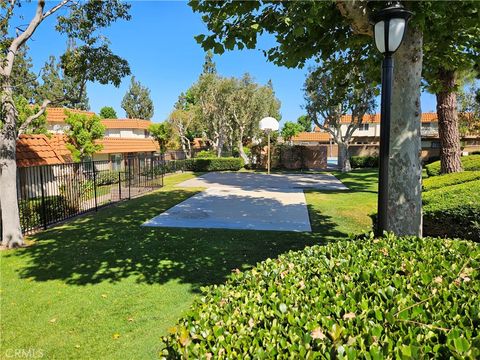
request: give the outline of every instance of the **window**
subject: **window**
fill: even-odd
[[[369,130],[369,126],[368,122],[367,124],[362,123],[361,125],[360,123],[358,130],[361,131],[367,131]]]
[[[440,149],[441,147],[441,145],[439,141],[432,141],[431,144],[431,148],[436,149]]]
[[[120,170],[121,168],[122,154],[110,154],[110,160],[112,164],[112,170],[115,171]]]

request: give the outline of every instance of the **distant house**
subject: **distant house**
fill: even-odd
[[[353,134],[350,151],[351,155],[369,155],[378,153],[378,149],[380,138],[380,114],[366,115],[359,127]],[[421,127],[422,159],[440,155],[440,142],[438,132],[438,125],[437,114],[433,112],[422,113],[421,122]],[[316,126],[313,132],[304,132],[300,133],[292,139],[294,144],[303,145],[310,145],[329,144],[328,156],[336,157],[339,152],[330,134]],[[467,152],[480,151],[480,135],[466,135],[461,138],[463,150]],[[351,115],[346,115],[341,118],[341,125],[342,133],[345,133],[351,120]]]
[[[104,146],[99,152],[93,155],[93,160],[109,160],[114,168],[122,166],[123,161],[129,157],[142,157],[151,155],[159,151],[158,144],[151,136],[147,128],[153,123],[149,120],[135,119],[103,119],[102,122],[106,129],[104,138],[97,142]],[[92,116],[96,113],[85,111],[61,108],[48,108],[46,112],[47,129],[52,136],[40,135],[22,135],[17,143],[17,163],[19,167],[49,164],[61,162],[71,162],[70,151],[65,147],[66,139],[63,133],[68,125],[64,122],[67,116],[66,111]],[[59,157],[53,156],[60,153]]]

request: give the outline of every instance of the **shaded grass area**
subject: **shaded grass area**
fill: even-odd
[[[201,286],[223,283],[235,268],[246,269],[267,258],[273,258],[284,252],[339,239],[368,228],[370,207],[375,204],[375,170],[363,170],[347,174],[335,174],[352,190],[327,192],[310,191],[306,193],[313,233],[246,231],[215,229],[164,229],[139,226],[145,221],[193,195],[200,189],[177,188],[173,186],[196,175],[189,173],[172,175],[165,178],[165,187],[155,193],[109,207],[30,237],[34,244],[28,248],[1,253],[1,359],[8,349],[40,349],[46,358],[133,359],[156,358],[161,337],[188,308]]]

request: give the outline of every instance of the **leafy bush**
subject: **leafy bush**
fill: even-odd
[[[161,354],[164,358],[242,359],[287,358],[295,359],[316,358],[368,358],[372,359],[391,358],[405,359],[410,358],[480,358],[480,244],[466,241],[408,237],[398,238],[391,236],[375,240],[371,236],[355,241],[342,241],[321,246],[308,247],[302,251],[286,253],[275,260],[268,259],[249,271],[236,273],[225,285],[203,288],[203,295],[194,304],[191,310],[163,340],[164,344]]]
[[[198,152],[195,157],[198,158],[212,158],[216,157],[216,155],[214,151],[211,151],[203,150],[199,152]]]
[[[444,236],[470,239],[476,241],[480,241],[480,179],[446,187],[428,191],[423,194],[423,229],[425,235],[434,236]]]
[[[101,171],[97,173],[96,174],[96,182],[97,186],[108,185],[118,183],[119,179],[118,172],[106,171]]]
[[[423,180],[423,191],[428,191],[446,187],[467,182],[476,180],[480,180],[480,171],[464,171],[466,172],[448,174],[427,178]]]
[[[350,157],[350,163],[353,169],[354,168],[371,168],[378,167],[378,163],[379,159],[378,156],[354,156]]]
[[[462,166],[465,171],[480,171],[480,155],[470,155],[468,156],[461,157]],[[432,163],[425,166],[428,176],[436,176],[440,175],[441,166],[440,161],[437,161]]]
[[[68,217],[75,213],[75,209],[71,207],[65,197],[58,195],[48,196],[44,197],[45,203],[45,209],[43,207],[41,198],[35,198],[27,200],[21,200],[19,203],[19,207],[21,227],[25,230],[37,228],[43,226],[45,223],[50,224],[59,221]]]

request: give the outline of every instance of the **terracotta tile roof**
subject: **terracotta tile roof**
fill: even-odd
[[[23,167],[45,165],[60,164],[70,160],[70,152],[65,147],[64,139],[51,139],[47,136],[43,134],[37,135],[21,135],[17,143],[16,147],[17,167]]]
[[[437,114],[434,112],[429,112],[425,113],[422,113],[421,122],[424,123],[433,122],[437,122]],[[380,114],[371,114],[373,115],[368,115],[364,116],[363,121],[363,123],[380,123]],[[344,115],[341,119],[341,123],[350,123],[351,119],[351,115]],[[319,129],[316,125],[314,130],[315,132],[319,131]]]
[[[142,152],[149,152],[158,151],[159,149],[158,143],[154,140],[150,138],[140,138],[136,139],[132,138],[109,138],[107,137],[97,141],[103,145],[103,149],[97,153],[103,154],[112,153]]]
[[[319,131],[315,132],[302,132],[300,133],[296,136],[292,138],[292,141],[297,142],[328,142],[330,138],[330,134],[326,132],[322,132]]]
[[[153,123],[149,120],[135,119],[103,119],[102,122],[104,126],[108,129],[148,129],[148,127]]]
[[[84,114],[88,116],[92,116],[96,113],[87,111],[64,108],[48,107],[46,110],[46,121],[52,123],[52,122],[63,123],[67,117],[65,113],[67,111],[73,113],[75,113]]]

